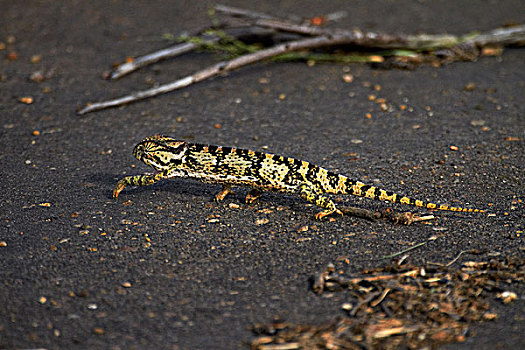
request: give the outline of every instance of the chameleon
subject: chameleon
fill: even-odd
[[[361,182],[333,172],[319,166],[298,159],[244,149],[193,143],[161,135],[154,135],[146,138],[136,145],[133,151],[135,157],[154,169],[153,173],[125,177],[118,182],[113,192],[113,198],[117,199],[121,191],[128,185],[137,186],[151,185],[162,180],[176,177],[197,179],[205,183],[223,184],[223,189],[215,195],[215,201],[222,201],[232,190],[232,186],[247,186],[251,188],[245,199],[246,203],[251,204],[265,191],[272,191],[298,195],[307,201],[324,209],[314,216],[319,220],[333,213],[343,214],[326,194],[346,194],[364,197],[376,200],[398,203],[431,209],[461,212],[484,212],[484,210],[441,205],[414,199]]]

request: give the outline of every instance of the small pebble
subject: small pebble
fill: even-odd
[[[344,74],[343,77],[343,81],[347,83],[349,83],[353,82],[354,78],[352,74]]]
[[[18,98],[20,99],[18,100],[22,103],[28,104],[32,104],[34,101],[33,97],[27,96],[25,97]]]
[[[475,89],[476,85],[475,83],[471,82],[470,82],[464,86],[464,90],[467,91],[473,91]]]
[[[93,333],[99,335],[105,334],[104,333],[104,329],[100,327],[96,327],[93,329]]]
[[[31,56],[30,61],[31,63],[35,64],[41,62],[42,56],[37,54],[38,55],[35,55]]]

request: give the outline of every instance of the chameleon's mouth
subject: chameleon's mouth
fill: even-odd
[[[143,153],[139,159],[147,165],[151,167],[156,171],[161,171],[166,168],[166,164],[161,163],[154,155],[144,154]]]
[[[160,167],[161,169],[161,165],[156,162],[152,159],[148,157],[144,156],[146,157],[143,157],[142,161],[149,166],[156,170],[158,170]]]

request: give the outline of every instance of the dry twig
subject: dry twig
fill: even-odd
[[[164,59],[175,57],[194,50],[200,47],[201,45],[191,42],[184,42],[150,54],[135,58],[129,62],[126,62],[118,66],[109,76],[110,79],[118,79],[136,70]],[[209,44],[218,42],[219,38],[217,37],[202,40]]]
[[[431,241],[435,240],[439,237],[435,236],[431,236],[430,238],[423,242],[417,244],[413,246],[403,250],[399,252],[394,253],[390,255],[383,256],[382,259],[389,259],[395,257],[396,257],[410,251],[420,247],[426,244]]]

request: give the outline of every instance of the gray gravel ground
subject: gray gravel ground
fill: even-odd
[[[410,253],[412,262],[450,262],[461,250],[480,249],[482,256],[463,256],[461,260],[486,260],[495,255],[523,255],[523,208],[525,104],[525,49],[509,49],[500,57],[453,64],[440,68],[424,67],[415,71],[375,70],[366,65],[283,63],[260,63],[184,90],[121,108],[78,117],[74,111],[85,104],[175,79],[214,62],[213,55],[195,53],[147,68],[115,83],[102,80],[101,73],[128,55],[138,55],[167,45],[161,35],[199,28],[208,23],[205,1],[20,1],[0,1],[0,57],[0,240],[8,245],[0,248],[0,348],[127,348],[218,349],[244,348],[252,336],[248,326],[280,317],[290,322],[320,324],[342,314],[338,300],[319,297],[310,290],[308,279],[331,261],[348,274],[383,264],[379,257],[402,250],[439,233],[440,238]],[[357,178],[424,199],[488,208],[494,215],[440,213],[430,225],[403,226],[346,217],[317,223],[311,217],[317,210],[295,197],[266,193],[254,207],[242,203],[245,188],[218,205],[209,201],[220,187],[178,179],[146,188],[125,189],[118,204],[111,197],[112,189],[120,177],[147,171],[130,154],[135,143],[156,132],[200,142],[264,150],[308,160]],[[294,14],[305,17],[342,10],[349,13],[338,25],[387,32],[460,34],[476,30],[488,30],[510,22],[525,23],[525,7],[522,1],[307,1],[223,1],[230,4],[279,15]],[[499,320],[474,326],[466,342],[447,346],[452,349],[516,349],[524,346],[524,285],[513,285],[520,298],[509,306],[490,300]],[[395,112],[384,112],[368,98],[371,93],[388,100]],[[347,197],[345,202],[374,210],[388,205]],[[41,70],[47,78],[39,83],[30,82],[31,73]],[[345,84],[342,77],[349,68],[355,81]],[[20,97],[33,97],[33,104],[20,103]],[[10,51],[18,54],[17,60],[7,60]],[[475,86],[471,92],[464,89],[469,82]]]

